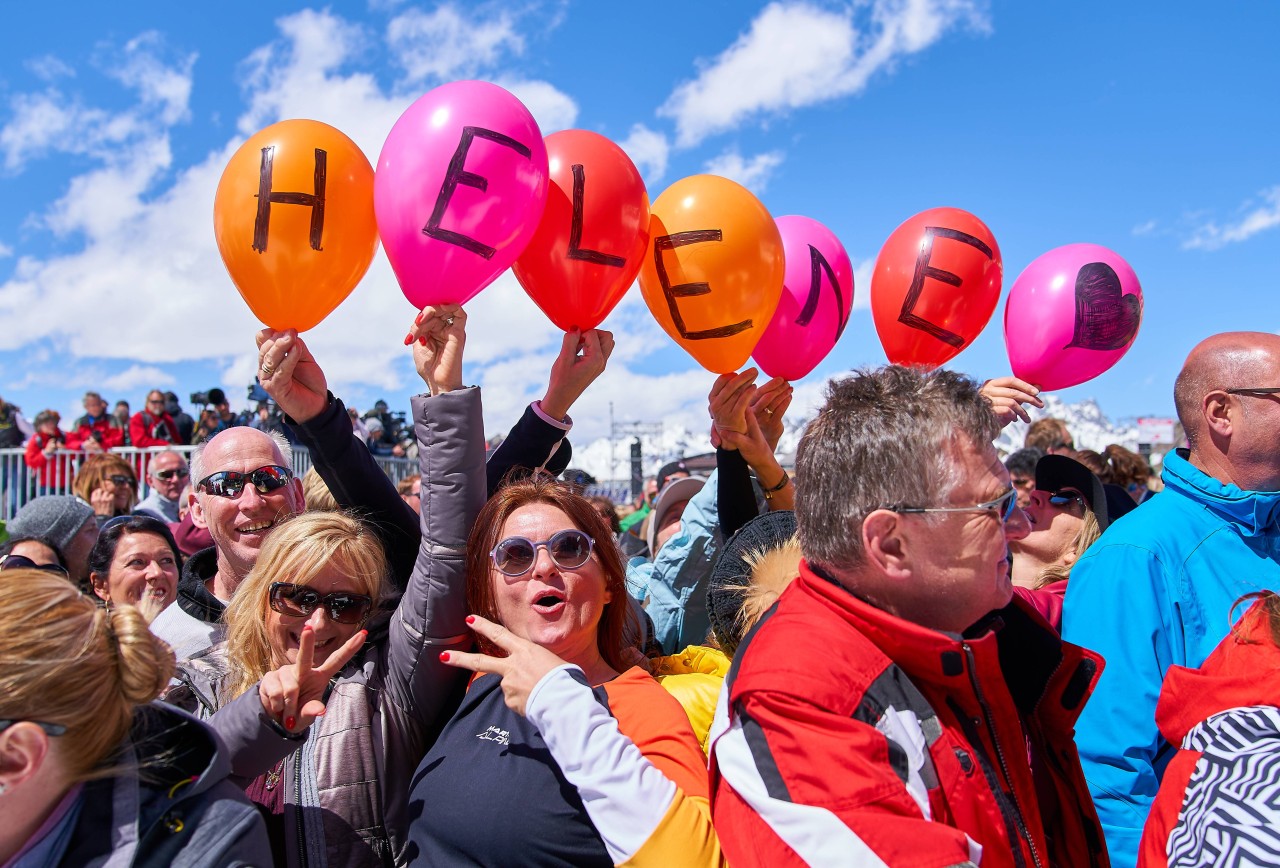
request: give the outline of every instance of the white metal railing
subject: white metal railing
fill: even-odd
[[[75,474],[89,453],[60,449],[49,458],[49,465],[43,471],[26,466],[24,448],[0,449],[0,520],[7,521],[28,501],[42,494],[73,494]],[[171,446],[150,448],[120,447],[111,449],[109,453],[128,461],[139,481],[139,498],[146,496],[145,471],[150,456],[163,451],[173,451],[189,456],[194,446]],[[394,483],[418,472],[418,462],[415,458],[375,457],[377,463]],[[311,455],[305,447],[294,446],[292,468],[299,478],[312,466]]]

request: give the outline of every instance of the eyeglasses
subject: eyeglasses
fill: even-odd
[[[1051,448],[1056,449],[1065,449],[1075,451],[1075,446],[1073,441],[1060,441],[1052,444]]]
[[[15,724],[25,722],[31,723],[39,727],[51,736],[60,736],[66,733],[67,727],[64,725],[51,723],[40,721],[31,721],[20,719],[0,719],[0,731],[5,730]]]
[[[20,569],[27,568],[41,570],[57,574],[63,577],[68,577],[69,573],[67,569],[56,563],[46,564],[38,564],[28,557],[17,554],[8,554],[0,559],[0,571],[12,569]]]
[[[1258,388],[1231,388],[1222,390],[1228,394],[1238,395],[1265,396],[1280,394],[1280,387],[1262,387]]]
[[[269,587],[269,606],[280,614],[292,617],[308,617],[320,607],[324,607],[330,620],[345,624],[359,624],[365,619],[374,604],[372,598],[367,595],[348,592],[339,592],[323,595],[308,587],[278,581]]]
[[[1082,509],[1086,509],[1088,505],[1083,495],[1078,492],[1066,490],[1061,490],[1050,493],[1047,500],[1050,505],[1061,508],[1071,505],[1073,503],[1078,504]]]
[[[153,474],[156,478],[167,481],[175,477],[180,478],[187,478],[189,475],[189,470],[185,468],[178,468],[176,469],[154,471]]]
[[[498,543],[490,554],[495,567],[503,574],[512,577],[524,575],[533,567],[536,561],[538,548],[546,548],[554,564],[561,569],[575,569],[582,566],[590,559],[595,541],[582,530],[570,528],[555,533],[547,541],[535,542],[522,537],[509,537]]]
[[[166,404],[166,401],[163,399],[152,399],[147,401],[147,405],[158,405],[162,406]]]
[[[287,468],[277,465],[267,465],[247,473],[235,471],[220,471],[212,474],[197,483],[197,489],[203,489],[210,494],[231,499],[238,497],[247,482],[251,483],[262,496],[286,486],[293,478],[292,472]]]
[[[126,486],[124,485],[132,486],[134,483],[130,477],[122,474],[108,476],[108,479],[114,484],[118,486]]]
[[[971,506],[955,507],[882,507],[893,512],[906,514],[927,513],[982,512],[986,511],[993,512],[1000,516],[1001,523],[1007,523],[1017,510],[1016,489],[1012,488],[996,499]]]

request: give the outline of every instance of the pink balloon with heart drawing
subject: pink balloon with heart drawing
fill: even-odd
[[[1028,265],[1012,285],[1005,309],[1004,325],[1006,346],[1013,374],[1043,390],[1056,390],[1084,383],[1113,367],[1128,350],[1137,336],[1143,309],[1142,289],[1134,271],[1122,257],[1105,247],[1092,244],[1071,244],[1047,252]]]

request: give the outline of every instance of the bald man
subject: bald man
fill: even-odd
[[[1191,448],[1167,454],[1163,467],[1164,492],[1113,524],[1079,561],[1070,576],[1063,614],[1064,639],[1102,653],[1107,666],[1077,726],[1077,744],[1114,866],[1135,866],[1143,825],[1165,767],[1175,748],[1161,739],[1154,713],[1166,670],[1173,664],[1196,669],[1222,640],[1243,608],[1232,608],[1241,597],[1262,590],[1280,589],[1280,334],[1234,332],[1211,336],[1192,349],[1175,384],[1175,404]]]

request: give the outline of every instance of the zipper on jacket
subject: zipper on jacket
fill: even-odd
[[[294,762],[295,801],[295,814],[297,827],[299,864],[300,868],[306,868],[308,863],[307,854],[307,848],[302,808],[302,788],[300,763],[301,757],[301,747],[293,756]]]
[[[1019,831],[1028,845],[1033,861],[1038,868],[1043,868],[1037,849],[1026,825],[1024,813],[1019,801],[1017,792],[1008,767],[1002,747],[976,673],[976,662],[970,645],[966,642],[961,644],[967,658],[970,681],[982,709],[985,722],[991,737],[1004,779],[1008,786],[1016,817]]]

